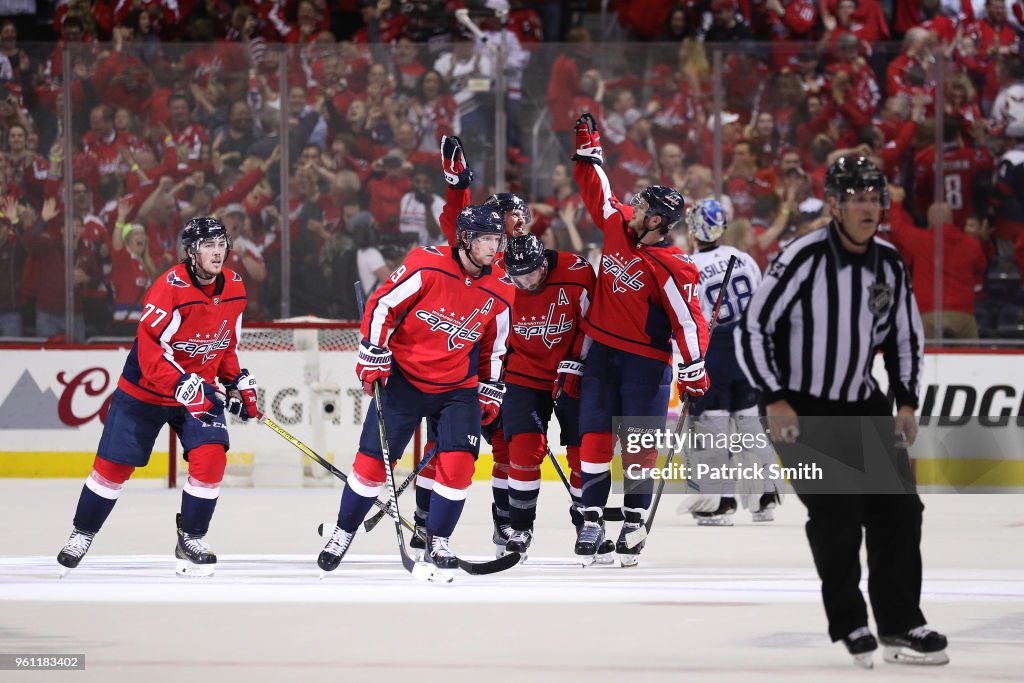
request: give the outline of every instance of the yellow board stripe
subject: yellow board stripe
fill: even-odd
[[[948,459],[916,459],[914,465],[918,485],[924,486],[939,486],[1003,488],[1024,488],[1024,460]],[[95,452],[0,452],[0,478],[84,478],[91,470]],[[166,478],[168,471],[168,453],[156,451],[153,455],[148,466],[137,470],[132,477],[153,478]],[[491,479],[493,457],[489,454],[481,454],[476,465],[474,480],[487,481]],[[228,452],[228,464],[248,464],[253,462],[252,453]],[[547,481],[558,481],[558,476],[550,462],[546,458],[541,467],[541,479]],[[411,470],[411,457],[406,454],[401,465],[407,470]],[[562,455],[559,459],[564,471],[568,474],[566,458]],[[187,465],[179,458],[179,471],[186,471]]]

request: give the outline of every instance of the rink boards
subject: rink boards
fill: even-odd
[[[123,348],[65,350],[0,350],[3,371],[0,375],[0,477],[82,477],[89,471],[109,398],[114,389],[126,355]],[[1024,353],[968,349],[955,352],[927,352],[922,385],[922,414],[936,416],[955,426],[959,415],[992,416],[981,425],[1009,445],[998,452],[968,443],[956,453],[936,454],[926,438],[911,451],[920,484],[927,486],[975,486],[987,489],[1024,488],[1024,422]],[[304,354],[249,350],[243,359],[259,380],[264,412],[323,456],[346,467],[354,452],[369,401],[354,378],[355,353],[346,351],[320,352],[318,381],[305,382],[308,375]],[[263,426],[231,420],[232,458],[237,461],[295,457],[294,449]],[[157,441],[152,462],[135,476],[167,477],[169,439],[166,430]],[[490,455],[484,451],[477,466],[477,479],[490,478]],[[884,367],[879,356],[875,373],[884,387]],[[553,423],[548,441],[559,444],[557,426]],[[545,462],[544,479],[555,479],[555,471]],[[678,398],[673,395],[670,414],[678,411]]]

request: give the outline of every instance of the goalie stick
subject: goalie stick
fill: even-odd
[[[635,547],[646,539],[651,529],[665,486],[665,479],[661,478],[651,506],[650,513],[644,525],[638,529],[627,534],[625,539],[629,547]],[[725,274],[716,301],[709,326],[708,345],[716,327],[720,310],[737,258],[734,254],[729,260]],[[688,414],[690,403],[690,398],[688,394],[683,399],[683,405],[675,429],[675,434],[680,436]],[[665,469],[669,471],[675,456],[675,449],[670,449],[665,462]]]

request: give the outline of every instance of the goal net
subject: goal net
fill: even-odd
[[[347,471],[357,449],[363,421],[370,401],[356,380],[353,369],[361,336],[357,324],[308,317],[247,324],[243,329],[238,349],[240,364],[254,374],[259,387],[259,407],[262,412],[319,455]],[[225,486],[287,487],[340,487],[341,482],[268,427],[252,420],[245,422],[229,414],[228,419],[230,446],[224,481]],[[182,461],[179,448],[177,476],[180,487],[188,466]],[[414,443],[409,443],[407,460],[411,461]]]

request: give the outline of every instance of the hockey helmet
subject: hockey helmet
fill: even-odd
[[[699,201],[687,211],[686,219],[689,232],[692,237],[700,242],[709,243],[716,242],[722,235],[727,227],[726,215],[720,203],[714,199],[706,199]]]
[[[492,207],[487,206],[469,205],[462,210],[456,220],[456,231],[459,243],[463,248],[468,250],[473,240],[483,235],[497,235],[502,238],[498,248],[499,251],[503,250],[505,234],[503,218],[500,212]]]
[[[511,213],[515,214],[518,213],[523,221],[523,225],[527,225],[532,222],[532,213],[525,201],[515,193],[505,192],[501,192],[492,195],[484,202],[483,206],[497,209],[504,215]]]
[[[635,208],[643,210],[650,216],[660,216],[663,222],[658,228],[662,234],[666,234],[677,226],[684,218],[685,201],[680,193],[672,188],[656,185],[651,185],[635,195],[630,204]]]
[[[504,268],[517,288],[525,290],[531,290],[536,289],[546,276],[547,260],[544,247],[538,238],[533,233],[510,237],[504,258]],[[530,277],[540,269],[544,271],[540,278]]]
[[[865,191],[879,191],[882,209],[888,209],[890,204],[890,197],[885,176],[882,172],[871,160],[864,156],[844,156],[835,161],[829,168],[825,176],[824,187],[826,197],[835,197],[841,205],[855,193]]]
[[[232,246],[231,239],[224,224],[213,216],[191,218],[185,225],[181,235],[181,245],[187,257],[197,250],[199,243],[206,240],[221,238],[226,239],[228,254]]]

